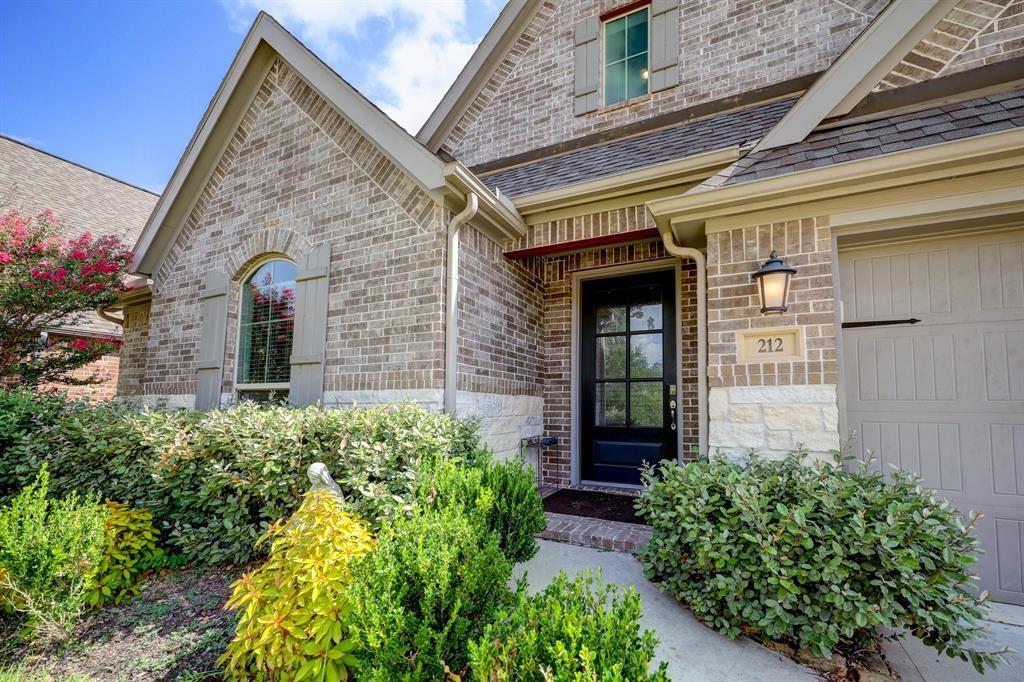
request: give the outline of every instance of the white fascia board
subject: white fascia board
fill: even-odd
[[[772,177],[695,193],[649,201],[646,206],[659,225],[670,224],[675,228],[701,227],[709,219],[804,203],[878,189],[899,187],[951,176],[969,165],[983,166],[985,171],[1020,167],[1024,160],[1024,128],[1016,128],[933,145],[838,163],[830,166],[803,170]]]
[[[955,6],[957,0],[897,0],[889,4],[802,96],[778,123],[761,139],[754,152],[799,143],[825,118],[848,113]]]
[[[168,214],[193,171],[225,108],[262,45],[266,45],[300,75],[327,101],[340,111],[359,131],[427,192],[436,195],[445,188],[445,175],[443,162],[333,71],[271,17],[262,11],[254,23],[191,140],[136,244],[132,272],[150,275],[155,271],[185,219],[184,214],[168,223]],[[254,83],[257,90],[262,83]]]
[[[493,71],[505,56],[511,45],[518,37],[541,4],[540,0],[509,0],[458,76],[415,137],[432,151],[437,151],[462,114],[477,97]]]

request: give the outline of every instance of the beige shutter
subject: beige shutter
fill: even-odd
[[[296,277],[296,304],[293,346],[290,360],[291,368],[289,400],[298,405],[311,405],[322,399],[324,371],[324,355],[327,322],[330,256],[330,244],[324,244],[313,249],[299,265],[300,269]]]
[[[600,22],[598,16],[594,16],[576,23],[574,33],[574,75],[575,83],[574,114],[579,115],[597,110],[599,106],[599,95],[598,91],[600,62],[599,39]]]
[[[225,272],[211,271],[206,274],[203,291],[200,296],[202,314],[200,344],[197,365],[197,379],[195,405],[196,410],[214,409],[220,405],[226,332],[229,277]]]
[[[651,93],[677,86],[679,82],[679,68],[678,63],[680,44],[679,13],[679,0],[653,0],[651,5],[650,50],[650,85]]]

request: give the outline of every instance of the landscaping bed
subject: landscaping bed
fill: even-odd
[[[534,556],[545,518],[532,471],[520,461],[498,462],[480,444],[473,424],[409,404],[344,410],[244,404],[220,411],[136,410],[120,405],[87,406],[21,392],[0,393],[0,604],[19,615],[6,659],[23,675],[92,676],[98,679],[199,679],[209,675],[240,679],[391,680],[590,678],[665,681],[662,667],[653,665],[654,637],[639,628],[640,598],[631,590],[599,586],[586,577],[564,577],[537,596],[510,585],[513,565]],[[565,614],[536,637],[536,617],[558,604]]]
[[[234,615],[222,608],[230,592],[230,584],[241,573],[240,569],[226,568],[201,571],[186,569],[164,571],[147,577],[142,583],[140,594],[118,605],[111,605],[84,619],[67,642],[38,650],[30,643],[18,639],[17,632],[20,626],[13,618],[6,618],[0,638],[6,642],[0,666],[22,670],[22,674],[62,680],[76,676],[99,680],[192,680],[221,679],[222,673],[215,662],[234,633]]]

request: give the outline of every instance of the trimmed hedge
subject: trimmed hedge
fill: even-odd
[[[94,406],[20,392],[0,392],[0,432],[4,440],[0,458],[0,502],[8,500],[32,480],[43,463],[49,464],[52,494],[61,497],[75,490],[151,510],[162,532],[162,542],[194,565],[249,561],[256,553],[255,542],[273,521],[291,514],[309,486],[305,471],[311,462],[322,461],[328,466],[352,510],[375,526],[389,518],[410,514],[416,500],[421,469],[444,456],[474,462],[482,457],[475,424],[409,404],[380,407],[337,410],[259,406],[247,403],[228,409],[204,413],[185,410],[139,412],[115,403]]]
[[[745,632],[769,639],[789,640],[827,658],[837,646],[869,646],[880,627],[906,629],[947,655],[971,662],[979,670],[999,662],[1001,654],[975,651],[967,646],[978,638],[986,595],[977,598],[969,592],[970,571],[978,554],[977,540],[952,504],[938,499],[905,474],[896,474],[891,482],[865,469],[847,473],[838,464],[807,465],[795,454],[777,462],[754,457],[746,467],[719,459],[682,466],[666,462],[644,473],[645,488],[636,505],[653,530],[652,539],[639,554],[647,576],[690,607],[698,618],[731,638]]]

